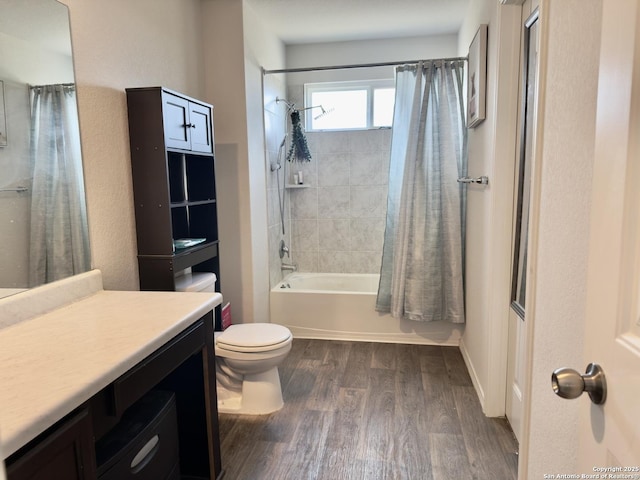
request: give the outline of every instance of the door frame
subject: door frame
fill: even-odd
[[[531,153],[531,159],[527,157],[527,141],[535,146],[537,98],[538,83],[536,78],[534,87],[536,91],[533,98],[533,103],[529,103],[528,94],[530,66],[530,49],[537,48],[537,41],[533,48],[528,34],[533,24],[539,25],[539,8],[530,0],[523,3],[520,26],[521,32],[520,42],[519,91],[517,148],[515,158],[516,165],[513,201],[513,216],[511,260],[511,272],[512,276],[508,319],[509,325],[506,402],[506,416],[518,441],[522,440],[522,429],[523,407],[525,391],[524,387],[526,360],[525,362],[527,330],[524,307],[514,299],[516,294],[519,254],[523,241],[529,242],[529,220],[527,223],[526,238],[521,237],[521,210],[524,199],[522,190],[525,179],[525,164],[528,160],[533,166],[533,149]],[[531,138],[527,137],[527,111],[533,113],[529,119],[532,123],[530,130]]]

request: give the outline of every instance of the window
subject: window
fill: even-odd
[[[305,84],[306,131],[331,130],[368,129],[387,127],[392,127],[395,91],[393,78],[388,80],[373,80],[361,82],[340,82]]]

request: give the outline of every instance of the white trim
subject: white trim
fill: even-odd
[[[537,264],[538,252],[542,166],[542,150],[544,131],[544,123],[546,95],[545,86],[543,80],[547,77],[549,26],[549,15],[548,0],[541,0],[539,7],[539,37],[537,83],[538,87],[534,127],[533,142],[531,181],[530,225],[528,245],[527,290],[525,299],[527,320],[525,324],[525,342],[523,356],[524,368],[524,393],[522,419],[520,451],[518,466],[518,478],[523,480],[527,477],[529,466],[529,455],[531,427],[531,394],[533,382],[532,362],[536,312],[536,273],[535,268]]]
[[[504,416],[506,412],[508,337],[511,285],[513,196],[515,177],[515,165],[518,105],[521,8],[516,7],[502,8],[498,7],[497,15],[496,54],[499,64],[492,73],[496,74],[493,108],[486,114],[496,119],[493,135],[493,169],[490,173],[492,181],[488,224],[491,235],[490,248],[492,261],[488,263],[489,274],[493,287],[487,302],[486,313],[491,320],[489,324],[487,358],[488,371],[484,411],[487,416],[493,417]]]
[[[486,416],[485,406],[486,402],[486,396],[482,387],[482,384],[476,371],[464,341],[464,337],[461,337],[459,343],[459,348],[475,389],[479,399],[483,412]]]
[[[430,345],[454,347],[458,347],[460,343],[461,333],[461,327],[454,327],[450,329],[444,328],[430,332],[428,335],[411,332],[390,333],[346,331],[333,331],[321,328],[317,329],[292,325],[283,322],[281,325],[289,329],[295,338],[345,341],[408,344],[419,345]]]

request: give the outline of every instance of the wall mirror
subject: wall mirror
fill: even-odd
[[[525,22],[522,79],[523,77],[520,128],[520,148],[519,163],[517,167],[518,174],[517,207],[515,221],[515,239],[513,264],[512,298],[512,307],[523,320],[525,312],[527,259],[529,224],[530,194],[533,147],[532,148],[533,131],[535,123],[535,109],[537,90],[537,83],[536,70],[538,54],[537,50],[538,22],[538,9]]]
[[[82,164],[68,8],[55,0],[0,0],[0,87],[3,93],[0,97],[0,125],[2,141],[0,145],[0,292],[0,297],[89,270],[90,258]]]

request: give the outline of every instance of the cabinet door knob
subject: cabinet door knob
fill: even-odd
[[[194,128],[195,130],[196,126],[197,125],[190,123],[184,125],[185,128]]]

